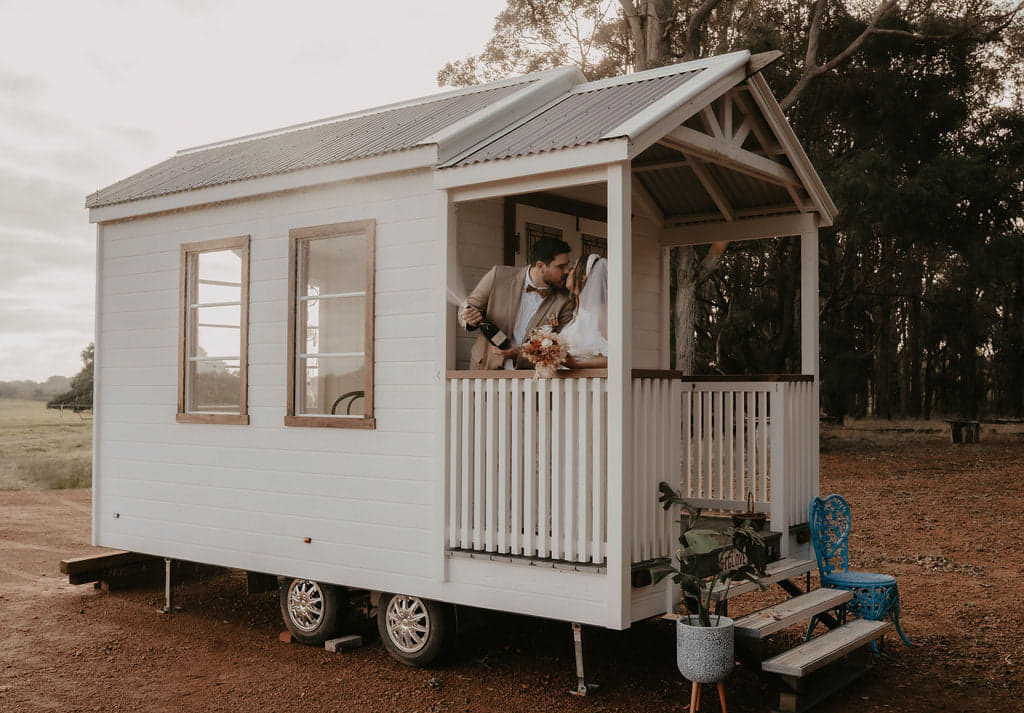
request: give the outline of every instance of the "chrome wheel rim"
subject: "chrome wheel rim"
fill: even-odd
[[[405,595],[395,595],[388,603],[386,613],[386,627],[390,639],[397,649],[406,654],[412,654],[418,652],[426,645],[430,631],[430,619],[424,604],[419,598]]]
[[[289,587],[287,598],[287,608],[289,617],[293,625],[298,629],[304,632],[310,632],[316,630],[322,623],[324,616],[324,597],[322,589],[316,581],[298,579],[300,580],[293,580]]]

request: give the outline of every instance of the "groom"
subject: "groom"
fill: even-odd
[[[553,324],[556,332],[572,319],[572,311],[564,285],[568,273],[570,246],[560,239],[545,237],[537,240],[531,250],[531,264],[525,267],[495,266],[483,277],[467,299],[467,304],[459,313],[459,322],[465,329],[472,330],[484,320],[481,312],[511,339],[509,348],[502,350],[495,346],[480,332],[471,352],[470,368],[476,370],[532,368],[532,364],[519,356],[519,348],[531,330],[546,323]]]

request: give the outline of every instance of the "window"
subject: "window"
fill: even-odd
[[[288,400],[285,425],[361,428],[374,428],[373,409],[374,222],[370,220],[295,229],[290,231],[289,343],[288,356]]]
[[[177,417],[178,422],[248,424],[247,401],[249,243],[249,235],[226,239],[181,245],[180,306],[180,342]]]

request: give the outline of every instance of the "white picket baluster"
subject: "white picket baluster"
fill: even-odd
[[[563,488],[563,519],[562,536],[564,559],[570,561],[576,560],[576,542],[574,529],[577,493],[576,488],[575,450],[577,437],[576,432],[577,418],[576,403],[571,390],[572,381],[568,379],[559,379],[556,383],[561,394],[564,412],[563,449],[563,472],[562,476]]]
[[[496,474],[497,404],[494,379],[486,379],[484,391],[485,417],[484,427],[486,451],[485,470],[482,475],[484,484],[483,531],[484,547],[485,551],[494,552],[496,541],[496,491],[497,481]]]
[[[508,393],[509,379],[498,379],[498,470],[497,474],[498,482],[497,552],[505,553],[509,551],[508,541],[509,531],[509,501],[508,482],[509,478],[508,467],[509,458],[508,419]]]
[[[459,480],[460,466],[460,439],[462,424],[458,388],[459,380],[451,380],[448,385],[448,400],[449,404],[448,425],[449,444],[448,453],[448,491],[449,505],[448,546],[452,548],[459,548],[459,517],[461,484]]]
[[[461,463],[462,469],[461,530],[460,547],[469,549],[471,545],[473,482],[472,462],[474,457],[472,428],[475,420],[472,408],[471,391],[472,381],[463,379],[460,383],[462,402],[462,454]]]
[[[524,445],[522,435],[524,416],[522,406],[522,392],[519,379],[511,379],[510,383],[511,397],[511,408],[510,427],[511,431],[510,448],[510,494],[511,502],[509,546],[511,554],[516,555],[523,554],[522,525],[523,500],[522,493],[523,482],[522,475],[522,469]]]
[[[588,519],[589,515],[589,504],[592,497],[591,486],[591,472],[593,468],[593,462],[590,458],[589,441],[592,427],[593,417],[588,398],[589,379],[578,379],[574,381],[577,403],[578,423],[576,451],[577,457],[577,485],[576,524],[578,560],[585,563],[590,559],[589,536],[590,528]]]
[[[693,390],[692,385],[687,385],[681,396],[681,417],[682,421],[681,430],[682,471],[679,484],[684,493],[683,497],[691,498],[695,496],[692,465],[693,433],[692,415],[693,411]]]
[[[605,379],[592,379],[593,427],[591,442],[593,463],[591,481],[592,503],[591,560],[596,563],[604,561],[604,538],[606,478],[605,423]]]
[[[537,394],[539,403],[537,436],[538,446],[538,475],[537,479],[538,485],[537,532],[537,551],[539,557],[547,557],[550,551],[549,546],[550,518],[551,510],[550,500],[551,494],[548,478],[549,474],[550,454],[549,443],[551,435],[550,428],[551,415],[548,384],[548,380],[537,380]]]
[[[681,383],[674,379],[670,382],[669,399],[669,418],[666,425],[669,446],[668,453],[668,466],[666,473],[665,481],[673,485],[677,485],[681,482],[680,471],[680,454],[681,450],[680,427],[684,405],[682,399],[688,396],[683,392]],[[674,551],[675,538],[673,517],[671,513],[662,509],[662,514],[664,545],[662,549],[663,556],[670,556]],[[684,421],[683,432],[689,440]]]
[[[562,394],[558,382],[551,380],[549,382],[551,397],[551,419],[550,488],[551,496],[550,519],[550,551],[552,559],[561,559],[563,554],[562,531],[562,499],[561,501],[563,479],[562,468],[563,429]]]
[[[524,443],[523,470],[523,512],[524,554],[530,556],[539,555],[537,539],[537,507],[539,470],[538,465],[537,423],[538,409],[538,397],[532,380],[526,380],[523,384]]]

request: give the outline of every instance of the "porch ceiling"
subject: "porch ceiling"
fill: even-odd
[[[807,201],[806,193],[801,189],[789,190],[783,186],[753,177],[725,165],[700,161],[672,148],[657,143],[633,161],[634,174],[661,211],[666,224],[709,222],[721,222],[751,217],[784,213],[800,213]],[[801,205],[797,204],[794,196],[800,197]]]
[[[439,167],[436,177],[437,187],[460,189],[455,201],[517,193],[560,190],[559,181],[581,184],[603,182],[601,167],[631,159],[634,189],[648,213],[655,214],[669,227],[690,224],[728,223],[779,215],[817,214],[818,224],[830,224],[837,210],[758,70],[775,57],[739,53],[599,82],[580,85],[547,106]]]

